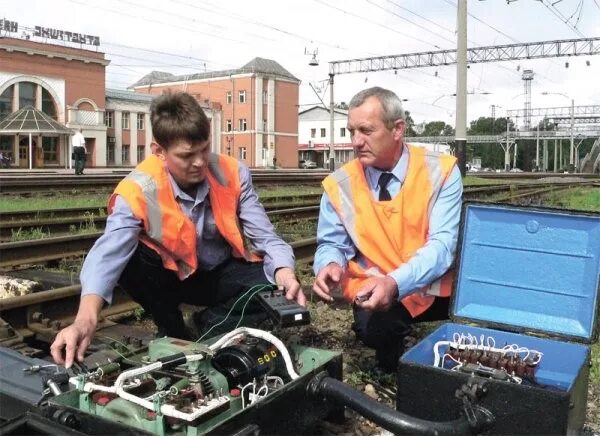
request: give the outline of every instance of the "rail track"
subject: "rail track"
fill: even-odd
[[[69,174],[32,174],[25,176],[21,175],[1,174],[0,179],[0,195],[7,196],[19,195],[23,196],[30,195],[55,194],[59,192],[69,193],[74,191],[97,192],[113,189],[128,173],[97,174],[87,174],[83,177]],[[301,184],[306,185],[318,185],[329,172],[314,170],[252,170],[252,177],[254,186],[287,185]]]
[[[0,243],[0,269],[9,269],[25,265],[42,264],[67,258],[82,256],[89,250],[95,241],[102,234],[101,230],[91,232],[49,237],[39,239]],[[533,196],[539,196],[555,191],[569,189],[576,187],[599,186],[598,182],[590,181],[582,182],[556,183],[541,183],[517,185],[503,185],[468,187],[464,190],[464,200],[482,200],[493,194],[497,196],[493,201],[500,202],[518,201]],[[27,224],[35,227],[52,226],[54,232],[61,228],[69,228],[82,222],[80,218],[71,218],[46,219],[42,225],[40,220],[15,222],[2,220],[0,224],[0,233],[7,234],[9,230],[13,232],[17,229],[23,229]],[[319,208],[316,203],[306,206],[301,206],[284,209],[271,210],[267,212],[271,220],[291,221],[301,219],[317,219]],[[99,226],[105,218],[101,217],[94,222]],[[314,202],[320,195],[313,195],[308,199]]]
[[[120,180],[127,175],[128,170],[116,170],[109,173],[91,173],[84,176],[77,176],[70,174],[26,173],[6,172],[0,175],[0,195],[5,196],[49,195],[59,193],[82,192],[104,192],[115,187]],[[288,169],[284,170],[268,170],[252,169],[253,182],[256,186],[285,185],[301,184],[306,185],[318,185],[330,172],[323,170]],[[470,175],[482,178],[495,179],[538,179],[547,177],[560,178],[573,178],[598,179],[599,175],[589,174],[532,173],[510,173],[478,172]]]
[[[0,242],[4,242],[19,238],[19,233],[30,234],[35,231],[48,235],[59,236],[63,234],[76,233],[82,231],[101,230],[105,228],[107,216],[106,207],[83,207],[81,208],[51,209],[40,211],[28,211],[4,212],[0,213]],[[321,194],[302,196],[302,202],[292,200],[284,202],[272,203],[266,202],[264,206],[268,216],[273,220],[285,220],[316,217]]]
[[[91,232],[104,229],[106,222],[106,207],[86,207],[78,208],[36,210],[9,212],[0,212],[0,242],[6,242],[15,239],[22,239],[21,235],[29,235],[36,232],[46,235],[58,236],[81,232]],[[466,187],[464,193],[465,199],[475,199],[501,193],[506,192],[506,199],[499,197],[497,201],[504,201],[547,192],[558,189],[566,189],[575,186],[585,186],[596,185],[594,181],[577,182],[531,183],[490,185]],[[318,206],[321,194],[307,194],[298,196],[270,197],[261,199],[271,219],[281,221],[287,221],[304,218],[316,218],[318,214]]]
[[[11,347],[26,355],[34,356],[43,354],[41,350],[28,345],[31,339],[51,344],[54,337],[59,330],[72,322],[78,306],[81,290],[79,283],[24,295],[0,300],[0,346]],[[98,329],[102,329],[113,325],[114,318],[131,314],[139,306],[125,294],[117,288],[114,295],[113,304],[103,309],[100,315]],[[310,238],[291,243],[297,261],[301,263],[308,263],[312,260],[316,247],[316,238]],[[86,239],[87,243],[94,242],[90,239]]]

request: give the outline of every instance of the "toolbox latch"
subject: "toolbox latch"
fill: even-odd
[[[456,398],[460,399],[463,404],[463,412],[468,422],[471,429],[477,432],[491,428],[495,421],[494,415],[487,409],[474,403],[480,398],[487,393],[486,381],[475,381],[474,379],[470,379],[467,383],[463,384],[455,393]]]

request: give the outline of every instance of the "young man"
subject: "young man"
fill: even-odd
[[[316,278],[313,290],[326,301],[332,301],[331,291],[340,284],[346,299],[353,304],[355,321],[352,327],[362,341],[376,350],[378,369],[384,372],[394,372],[403,349],[403,339],[411,330],[410,326],[413,321],[447,317],[447,306],[451,288],[451,277],[447,271],[452,263],[456,247],[461,204],[462,182],[454,156],[438,154],[404,143],[405,121],[400,99],[391,91],[376,87],[361,91],[349,102],[348,127],[357,157],[326,178],[323,183],[325,190],[321,203],[314,268]]]
[[[110,303],[114,286],[118,283],[153,317],[160,335],[188,338],[179,306],[182,302],[208,306],[198,321],[203,332],[222,321],[239,297],[254,286],[275,283],[286,288],[288,297],[303,305],[306,301],[294,272],[294,260],[292,248],[276,235],[253,188],[248,168],[234,158],[210,153],[210,123],[195,99],[187,93],[164,94],[153,101],[151,108],[151,120],[154,138],[152,155],[139,164],[133,172],[119,183],[109,201],[109,215],[105,232],[89,253],[81,271],[82,296],[75,322],[60,332],[51,347],[54,360],[69,367],[75,358],[81,361],[95,331],[98,315],[104,303]],[[233,327],[240,317],[230,316],[225,327]],[[260,311],[250,303],[244,313]],[[237,304],[237,313],[241,311],[243,304]],[[250,242],[250,247],[245,247],[244,238]]]

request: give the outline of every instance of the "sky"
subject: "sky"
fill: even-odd
[[[0,0],[0,18],[19,22],[20,29],[41,26],[100,36],[100,48],[110,61],[106,78],[106,88],[125,89],[152,70],[181,74],[237,68],[257,57],[273,59],[301,80],[299,110],[320,103],[319,96],[329,105],[329,90],[326,86],[330,62],[367,57],[403,54],[456,48],[456,0],[176,0]],[[531,108],[569,106],[572,98],[576,105],[600,104],[600,56],[576,56],[578,57],[476,64],[469,67],[467,80],[468,98],[467,121],[491,115],[494,106],[496,117],[506,116],[506,111],[524,108],[524,83],[521,77],[524,70],[532,69],[535,77],[531,83]],[[468,0],[468,47],[498,45],[600,36],[600,0]],[[336,75],[334,89],[335,103],[348,102],[357,91],[372,86],[381,86],[395,91],[416,123],[442,120],[455,126],[456,65],[405,70]],[[318,67],[308,65],[314,51],[319,61]]]

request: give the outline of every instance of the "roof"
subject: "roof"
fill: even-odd
[[[324,107],[320,105],[316,105],[301,111],[300,110],[299,115],[300,115],[319,109],[320,111],[324,111],[328,113],[328,115],[330,111],[329,108]],[[346,116],[348,115],[348,110],[343,109],[335,108],[334,113],[340,114]]]
[[[193,74],[178,75],[174,75],[170,73],[158,71],[153,71],[129,87],[130,88],[153,85],[162,83],[187,81],[226,77],[234,75],[252,73],[250,74],[261,73],[281,77],[300,82],[300,80],[294,76],[277,62],[273,60],[257,57],[240,68]]]
[[[10,114],[0,122],[0,133],[5,134],[18,134],[22,133],[43,134],[72,134],[73,130],[58,122],[53,119],[48,115],[36,109],[32,106],[27,106],[19,110]]]
[[[151,94],[139,93],[130,91],[113,89],[106,89],[105,94],[107,99],[114,99],[146,103],[150,103],[156,96]]]

